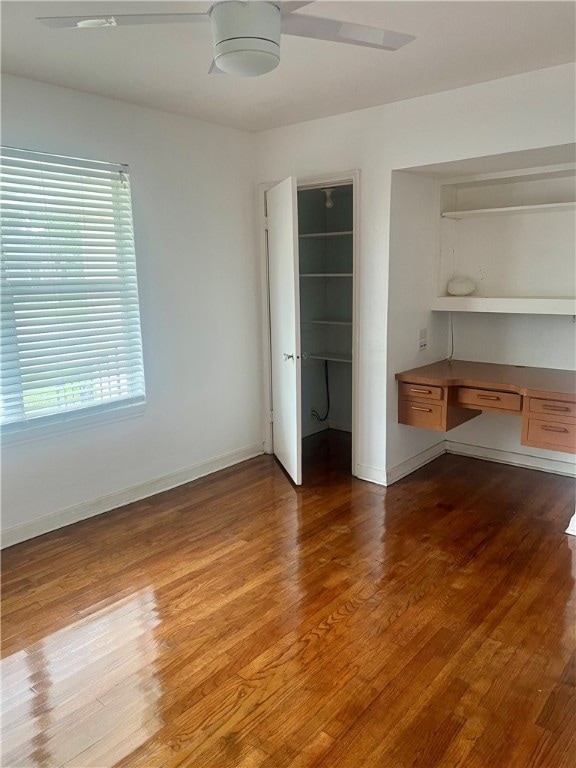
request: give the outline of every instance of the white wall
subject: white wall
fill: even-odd
[[[444,445],[444,434],[430,430],[416,429],[398,424],[398,403],[395,373],[424,365],[446,358],[449,352],[448,319],[445,314],[430,312],[431,301],[436,294],[438,258],[440,243],[440,185],[433,179],[395,171],[392,176],[391,219],[390,230],[388,320],[388,381],[387,392],[388,414],[387,438],[388,452],[387,458],[388,466],[395,467],[415,455],[439,445],[442,452]],[[420,330],[426,330],[427,350],[419,350]]]
[[[387,468],[392,469],[405,456],[392,430],[387,450],[386,426],[394,423],[395,412],[387,413],[387,393],[392,383],[392,374],[403,367],[393,355],[387,359],[390,213],[390,197],[392,170],[568,143],[574,141],[574,66],[563,65],[447,92],[265,132],[258,136],[258,180],[264,182],[295,174],[302,180],[309,176],[355,169],[361,169],[360,212],[360,417],[357,459],[361,476],[384,482]],[[406,328],[406,344],[413,345],[413,328]]]
[[[4,447],[3,456],[3,528],[25,527],[24,536],[62,523],[85,511],[82,505],[106,497],[99,509],[112,507],[131,496],[112,495],[147,482],[147,491],[186,480],[209,469],[261,451],[261,338],[254,210],[254,135],[23,79],[6,76],[2,92],[2,142],[7,145],[93,159],[125,162],[130,165],[148,407],[142,416]],[[5,544],[21,536],[18,531],[8,532]],[[54,514],[34,527],[27,524]],[[154,487],[149,482],[158,478],[166,478]],[[72,507],[71,515],[59,513]]]

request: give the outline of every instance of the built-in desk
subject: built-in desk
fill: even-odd
[[[399,385],[399,423],[439,431],[448,431],[486,411],[513,414],[523,417],[521,444],[551,450],[576,453],[576,372],[563,370],[537,368],[455,360],[445,360],[396,374]]]

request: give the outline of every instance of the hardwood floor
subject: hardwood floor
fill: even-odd
[[[342,437],[334,434],[309,440],[304,488],[295,489],[272,458],[263,456],[188,485],[13,547],[3,553],[3,768],[119,766],[123,768],[232,767],[411,768],[553,768],[575,766],[575,538],[563,534],[574,508],[573,483],[569,478],[447,455],[387,489],[351,478]]]

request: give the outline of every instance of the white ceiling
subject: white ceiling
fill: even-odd
[[[5,72],[186,115],[216,123],[256,131],[428,94],[572,61],[575,57],[575,3],[564,1],[423,1],[394,2],[353,0],[344,3],[321,0],[296,12],[381,27],[416,35],[417,39],[395,53],[328,42],[283,36],[280,67],[266,76],[249,79],[206,74],[212,57],[210,24],[126,27],[74,30],[51,29],[36,21],[37,16],[78,15],[109,15],[125,13],[186,12],[188,3],[171,1],[67,2],[13,0],[2,2],[2,64]]]

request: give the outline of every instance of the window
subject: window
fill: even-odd
[[[1,147],[0,160],[2,176],[1,225],[1,377],[0,406],[3,431],[9,432],[144,402],[145,392],[129,178],[127,166],[68,158]]]

